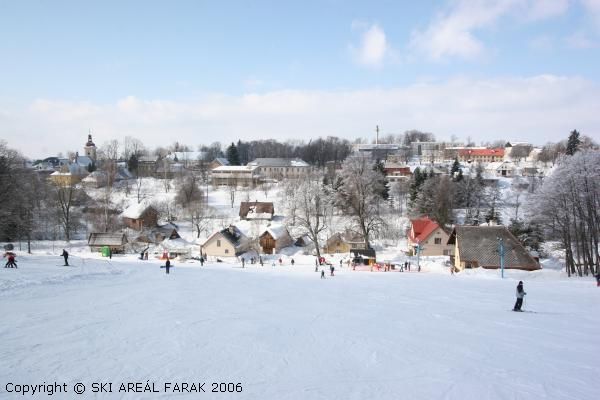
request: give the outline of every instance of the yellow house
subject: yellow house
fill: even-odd
[[[235,257],[249,250],[250,244],[248,238],[238,229],[232,225],[227,228],[213,234],[202,246],[202,252],[208,256],[223,257]]]

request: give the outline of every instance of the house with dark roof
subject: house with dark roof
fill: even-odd
[[[518,269],[531,271],[540,269],[540,265],[511,233],[505,226],[456,226],[448,239],[448,244],[454,246],[453,264],[456,269],[461,270],[468,268],[477,268],[496,269],[500,268],[500,259],[499,244],[501,238],[503,242],[504,252],[504,268],[509,269]]]
[[[101,251],[103,247],[109,247],[113,253],[125,253],[125,246],[128,242],[126,235],[123,233],[91,233],[88,238],[88,244],[91,251]]]
[[[249,250],[250,246],[250,240],[236,227],[232,225],[229,227],[215,233],[210,237],[206,241],[202,246],[202,252],[208,256],[225,257],[235,257]]]
[[[416,248],[420,245],[420,255],[425,256],[434,256],[451,255],[453,247],[447,244],[449,236],[448,232],[436,222],[427,217],[410,220],[410,227],[407,232],[407,236],[408,250],[409,254],[416,254]]]
[[[241,202],[240,205],[239,216],[241,220],[272,220],[274,213],[274,206],[272,202]]]

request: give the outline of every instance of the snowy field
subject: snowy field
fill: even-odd
[[[320,280],[312,257],[298,257],[293,268],[286,257],[283,267],[225,264],[176,263],[168,276],[158,260],[140,261],[130,256],[116,256],[110,261],[85,252],[72,252],[73,267],[62,267],[58,249],[54,255],[43,253],[18,256],[19,269],[0,269],[0,399],[35,398],[89,398],[160,399],[164,398],[301,399],[598,399],[597,380],[600,353],[598,300],[600,292],[591,278],[566,280],[558,271],[511,272],[502,280],[495,271],[474,271],[451,276],[441,264],[431,262],[419,273],[353,271],[337,267],[336,276]],[[69,394],[8,394],[18,384],[56,383],[67,383]],[[205,394],[182,394],[164,391],[164,383],[205,382]],[[517,279],[524,279],[527,295],[524,314],[511,312]],[[158,393],[118,393],[120,383],[155,383]],[[212,382],[241,383],[242,392],[230,394],[210,393]],[[92,382],[113,382],[113,394],[92,393]],[[86,387],[85,395],[75,396],[72,386],[81,381]]]

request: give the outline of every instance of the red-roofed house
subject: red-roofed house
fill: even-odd
[[[415,248],[419,243],[421,247],[420,255],[424,256],[433,256],[452,255],[453,246],[447,245],[449,237],[449,233],[444,230],[438,223],[426,217],[410,220],[410,227],[407,233],[408,245],[409,254],[415,254]]]
[[[458,151],[458,158],[460,162],[492,162],[503,161],[504,157],[504,148],[487,149],[473,148],[465,148]]]

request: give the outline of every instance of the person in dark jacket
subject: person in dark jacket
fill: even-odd
[[[201,266],[203,266],[204,262],[204,257],[201,256],[200,259]]]
[[[323,270],[321,270],[321,279],[325,279],[325,271]]]
[[[165,264],[166,274],[169,274],[170,266],[170,261],[171,260],[167,259]]]
[[[524,291],[523,287],[523,283],[524,282],[520,281],[519,282],[516,289],[516,302],[514,306],[513,311],[522,311],[521,309],[523,302],[524,295],[528,294]]]
[[[63,249],[63,251],[61,255],[63,257],[64,257],[65,266],[69,266],[68,260],[69,254],[66,250],[67,249]]]
[[[597,281],[597,286],[600,287],[600,273],[598,273],[595,277]]]

